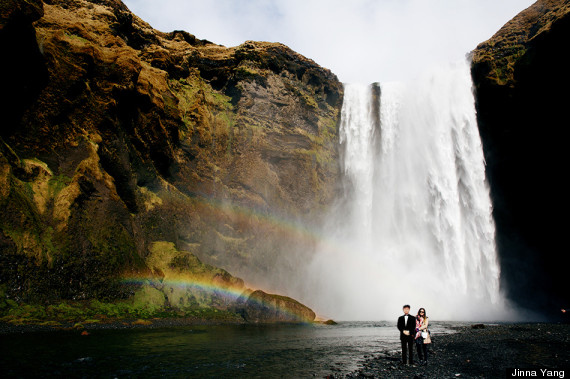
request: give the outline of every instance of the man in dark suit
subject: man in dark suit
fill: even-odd
[[[403,364],[407,364],[407,357],[409,352],[409,365],[413,364],[413,345],[415,337],[416,321],[415,317],[409,314],[410,309],[410,305],[404,305],[403,308],[404,314],[398,318],[397,327],[400,332],[400,337],[402,348],[402,354]]]

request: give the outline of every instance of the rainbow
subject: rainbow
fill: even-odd
[[[329,240],[323,235],[291,219],[281,218],[274,214],[267,212],[263,212],[254,208],[236,204],[228,200],[220,200],[203,193],[195,193],[191,195],[183,194],[193,203],[196,212],[206,219],[210,218],[219,222],[229,220],[231,225],[243,222],[253,229],[257,229],[255,224],[272,229],[291,240],[303,241],[325,253],[339,252],[340,255],[349,254],[353,248],[345,245],[341,242]],[[246,288],[225,287],[213,283],[209,280],[194,278],[165,278],[161,283],[177,288],[198,289],[208,293],[212,293],[230,300],[237,301],[241,296],[246,301],[258,302],[256,298],[249,298]],[[155,278],[130,276],[123,279],[123,283],[127,284],[150,285],[158,279]],[[175,195],[167,190],[162,192],[158,195],[164,199]]]
[[[291,219],[282,218],[268,212],[263,212],[254,208],[236,204],[228,200],[221,200],[213,198],[203,193],[196,193],[192,195],[185,195],[197,206],[207,207],[213,210],[220,212],[217,216],[221,218],[225,216],[230,218],[235,217],[234,221],[256,222],[276,229],[292,238],[303,240],[316,246],[319,246],[325,250],[339,250],[338,242],[333,242],[328,240],[322,235]],[[165,191],[161,196],[172,196],[170,193]],[[216,215],[211,216],[216,218]]]
[[[192,279],[186,278],[167,279],[159,280],[153,278],[129,276],[122,279],[120,283],[128,285],[148,285],[152,286],[157,284],[184,289],[196,289],[221,297],[226,301],[236,303],[239,299],[243,299],[243,303],[252,303],[262,308],[265,308],[285,315],[292,320],[299,320],[300,315],[286,308],[273,306],[258,299],[249,296],[255,290],[244,288],[235,288],[218,285],[208,280],[193,278]]]
[[[226,287],[212,283],[210,280],[200,279],[186,279],[182,278],[172,279],[164,279],[160,280],[155,278],[130,276],[131,277],[124,277],[121,281],[122,284],[131,285],[162,285],[184,289],[197,289],[209,293],[211,293],[231,299],[236,300],[247,293],[247,289],[243,288],[240,289],[236,288]]]
[[[234,204],[229,201],[222,201],[201,195],[191,198],[196,202],[200,204],[225,213],[230,213],[234,216],[239,217],[247,221],[253,217],[259,220],[263,224],[271,226],[293,239],[301,239],[314,246],[321,252],[336,252],[340,255],[350,255],[354,248],[339,240],[332,240],[326,237],[322,234],[310,229],[298,222],[288,219],[280,218],[273,214],[261,212],[252,208]]]

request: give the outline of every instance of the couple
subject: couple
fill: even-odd
[[[410,305],[404,305],[403,307],[404,315],[398,318],[397,327],[400,331],[400,338],[402,346],[402,352],[403,364],[407,364],[407,357],[409,351],[409,365],[413,364],[413,343],[416,342],[417,350],[420,362],[423,365],[427,364],[427,344],[431,343],[431,341],[428,330],[428,318],[424,308],[420,308],[416,317],[409,315]],[[424,333],[422,337],[422,332]]]

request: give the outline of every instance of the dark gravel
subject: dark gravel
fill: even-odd
[[[506,378],[506,368],[531,368],[566,369],[565,374],[570,376],[570,324],[552,324],[534,323],[532,324],[512,324],[486,325],[479,329],[468,327],[459,328],[455,334],[435,335],[428,351],[428,366],[417,365],[407,366],[400,365],[401,355],[394,353],[381,353],[367,360],[362,369],[345,376],[349,378],[477,378]]]

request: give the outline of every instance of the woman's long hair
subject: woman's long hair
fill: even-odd
[[[417,317],[420,317],[420,311],[424,310],[422,311],[424,311],[423,318],[426,319],[428,318],[427,313],[425,309],[426,308],[419,308],[418,312],[417,313]]]

